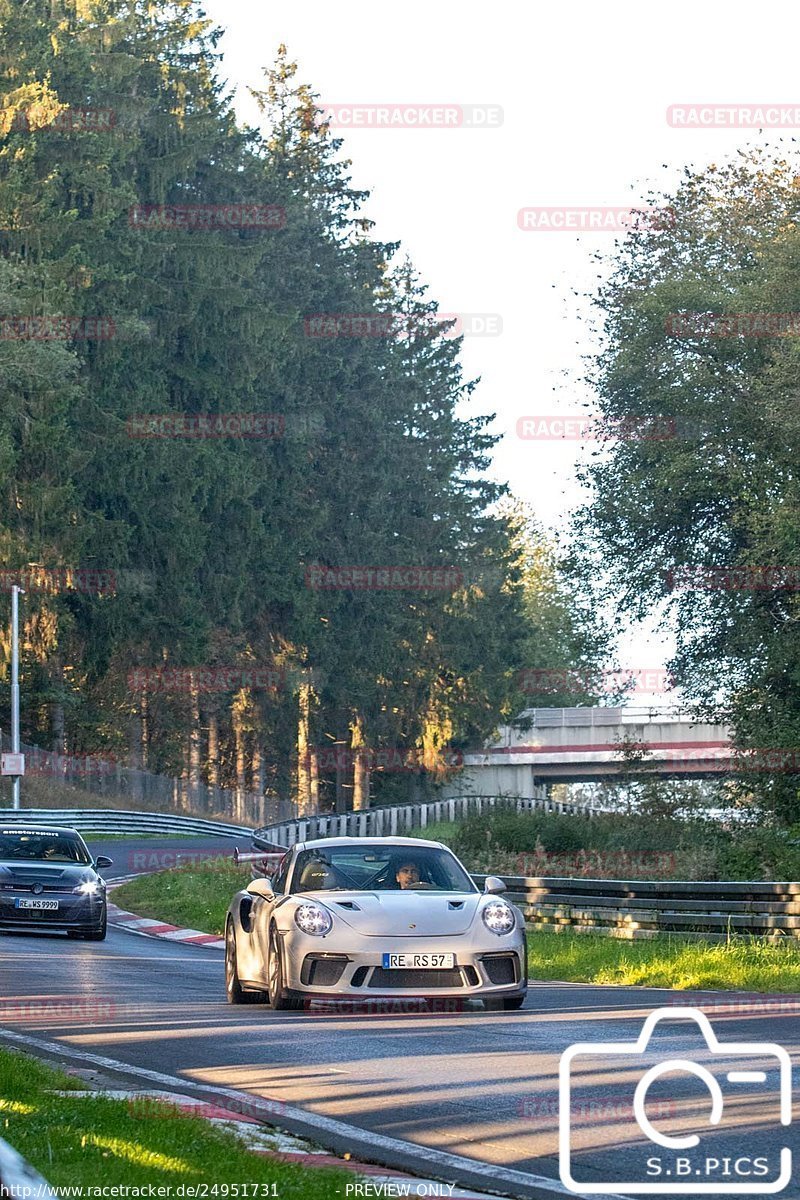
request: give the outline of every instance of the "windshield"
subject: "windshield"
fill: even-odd
[[[72,835],[33,831],[29,832],[3,831],[0,834],[0,861],[37,861],[84,864],[89,866],[92,861],[87,849],[80,839]]]
[[[298,854],[293,879],[293,892],[304,892],[326,890],[407,890],[449,892],[474,892],[476,888],[468,875],[451,853],[443,849],[397,845],[369,846],[360,843],[307,850]]]

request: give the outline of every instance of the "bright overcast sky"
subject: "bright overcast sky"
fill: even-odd
[[[339,5],[307,0],[300,4],[265,5],[258,0],[207,0],[207,13],[224,28],[224,73],[237,92],[237,110],[255,124],[257,114],[247,95],[283,41],[323,103],[335,105],[500,105],[502,125],[483,129],[358,129],[344,135],[356,185],[373,191],[368,210],[380,238],[400,240],[445,313],[498,314],[503,322],[500,336],[469,336],[462,345],[466,375],[482,377],[475,407],[498,413],[496,471],[550,528],[560,528],[579,498],[573,463],[589,449],[576,441],[522,441],[515,432],[520,416],[585,413],[586,392],[580,388],[581,356],[591,349],[583,303],[573,295],[592,287],[599,269],[592,255],[613,248],[614,233],[521,232],[516,219],[520,208],[626,206],[642,202],[650,185],[671,185],[685,163],[713,163],[747,142],[763,140],[759,132],[732,128],[682,129],[669,126],[666,111],[671,104],[800,104],[796,5],[785,2],[762,5],[676,0],[662,7],[618,0],[612,5],[583,0],[557,6],[495,0],[492,4],[409,0],[400,7],[355,0]],[[663,664],[664,649],[639,631],[623,641],[618,661],[627,667]]]

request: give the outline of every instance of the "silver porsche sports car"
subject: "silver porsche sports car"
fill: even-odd
[[[299,1008],[307,998],[438,997],[479,998],[490,1009],[513,1010],[523,1005],[527,986],[525,930],[521,912],[498,894],[506,889],[500,879],[488,878],[482,894],[453,853],[441,843],[408,838],[330,838],[295,845],[284,855],[273,877],[256,878],[233,898],[226,920],[226,987],[229,1003],[270,1002],[274,1009]]]

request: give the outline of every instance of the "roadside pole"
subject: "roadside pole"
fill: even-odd
[[[11,675],[11,723],[12,753],[18,755],[20,751],[19,690],[18,602],[19,595],[22,589],[16,585],[12,585],[12,652]],[[15,811],[20,809],[20,776],[16,773],[13,777],[12,790],[12,806]]]

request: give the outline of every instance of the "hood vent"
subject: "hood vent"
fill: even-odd
[[[335,901],[336,905],[341,908],[350,911],[362,911],[354,901]]]
[[[451,910],[459,910],[463,909],[464,905],[464,901],[454,901],[452,900],[448,902],[448,908]]]

